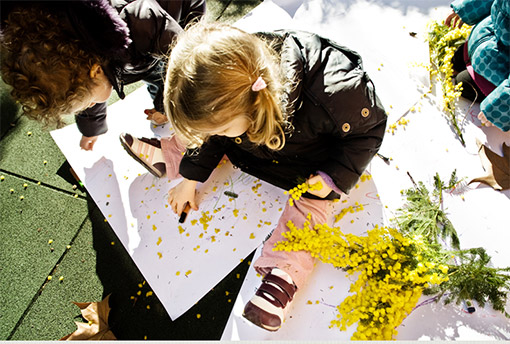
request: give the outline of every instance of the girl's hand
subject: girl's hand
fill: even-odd
[[[454,12],[450,13],[445,20],[445,25],[449,27],[453,27],[457,26],[460,30],[461,27],[464,23],[458,14]]]
[[[313,175],[307,180],[307,184],[310,186],[319,182],[321,183],[322,187],[320,190],[310,190],[310,188],[307,192],[321,198],[324,198],[329,195],[329,194],[332,190],[325,182],[321,176],[319,175],[313,176]]]
[[[487,119],[483,112],[480,112],[477,117],[481,121],[483,126],[490,127],[494,126],[494,124],[487,120]]]
[[[190,207],[194,210],[198,210],[195,198],[195,193],[197,181],[185,179],[183,181],[173,188],[169,190],[168,195],[168,202],[172,208],[175,213],[180,216],[186,205],[189,202]]]
[[[149,120],[153,122],[153,123],[157,125],[161,125],[169,122],[167,116],[157,111],[153,108],[154,109],[148,109],[144,110],[144,112],[147,116],[147,120]]]
[[[94,145],[98,138],[98,136],[94,136],[90,137],[82,136],[81,140],[80,141],[80,145],[81,149],[88,151],[88,150],[92,150]]]

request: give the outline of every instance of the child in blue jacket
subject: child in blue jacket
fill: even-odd
[[[486,125],[494,125],[503,131],[510,131],[510,0],[455,0],[451,5],[453,13],[448,16],[445,22],[446,25],[456,25],[460,26],[464,23],[474,26],[466,43],[458,50],[454,59],[454,67],[458,73],[456,77],[457,82],[463,82],[464,88],[462,95],[471,100],[481,101],[479,118]]]

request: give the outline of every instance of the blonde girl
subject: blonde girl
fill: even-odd
[[[225,154],[237,168],[285,190],[290,189],[306,181],[310,186],[319,182],[323,188],[305,193],[293,206],[287,205],[270,238],[265,242],[261,256],[254,264],[255,269],[265,277],[253,298],[245,306],[243,317],[256,325],[270,331],[279,330],[296,291],[304,286],[314,264],[313,258],[306,252],[280,252],[272,250],[274,243],[280,240],[289,220],[299,227],[309,218],[312,225],[327,222],[329,203],[351,189],[380,147],[386,124],[386,115],[377,97],[372,83],[362,67],[360,56],[355,52],[314,34],[296,31],[279,31],[271,33],[250,34],[228,25],[200,23],[186,30],[179,38],[172,51],[167,69],[164,98],[165,109],[177,133],[176,137],[160,141],[169,178],[183,175],[183,181],[169,191],[168,201],[174,211],[179,214],[188,202],[195,211],[199,206],[194,198],[197,183],[206,181]],[[156,145],[136,139],[127,134],[135,155],[141,148],[158,151]],[[178,142],[185,142],[188,148],[182,158]],[[147,168],[156,162],[142,161]]]

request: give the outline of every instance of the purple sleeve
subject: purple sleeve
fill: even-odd
[[[326,173],[322,171],[317,171],[317,174],[322,177],[322,178],[329,187],[334,191],[340,195],[342,194],[342,191],[337,187],[333,181],[333,179]]]

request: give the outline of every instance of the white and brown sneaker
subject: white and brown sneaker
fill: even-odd
[[[121,143],[127,153],[147,169],[150,173],[159,178],[163,177],[166,172],[166,168],[165,163],[161,149],[161,145],[160,140],[154,138],[150,139],[146,138],[135,138],[131,135],[127,133],[122,133],[119,137]]]
[[[273,268],[271,272],[264,277],[261,285],[251,299],[245,306],[242,316],[254,324],[268,331],[277,331],[281,326],[285,318],[286,313],[297,289],[290,276],[285,272],[277,268]]]

